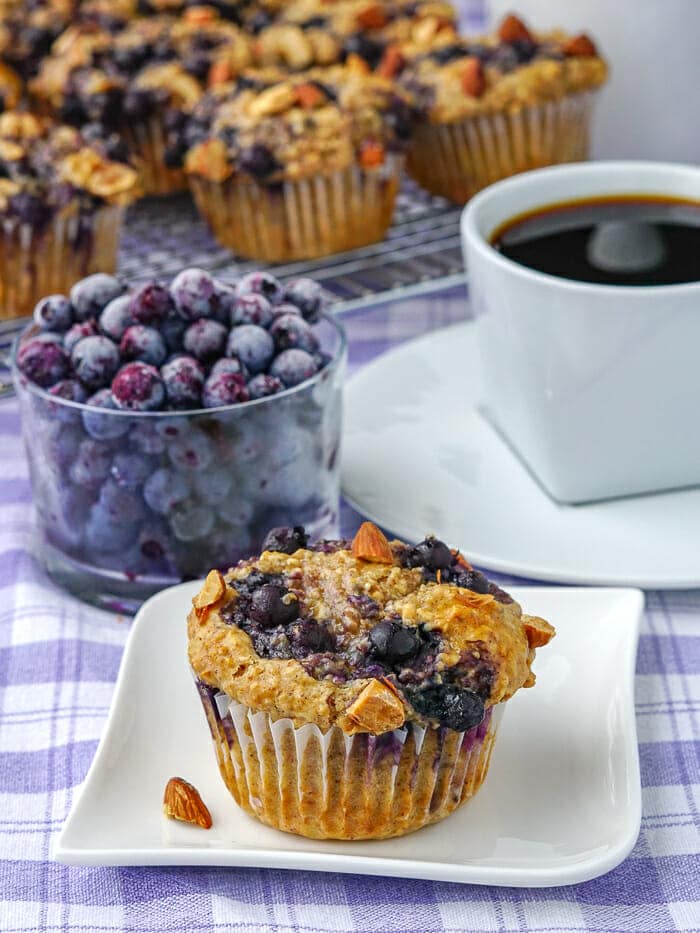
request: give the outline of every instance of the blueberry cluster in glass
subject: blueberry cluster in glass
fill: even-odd
[[[168,287],[153,282],[128,292],[116,277],[97,273],[76,284],[68,296],[49,296],[36,306],[35,324],[17,348],[18,391],[40,529],[45,541],[74,562],[115,572],[125,580],[152,578],[166,582],[199,576],[215,565],[224,569],[258,549],[268,528],[281,522],[306,521],[318,535],[333,529],[337,518],[342,366],[338,345],[332,357],[319,346],[336,327],[321,317],[321,288],[308,278],[283,285],[267,272],[254,272],[233,283],[224,283],[195,268],[180,273]]]
[[[371,678],[389,680],[422,717],[457,731],[469,730],[481,722],[496,673],[486,645],[477,643],[454,667],[445,669],[438,665],[444,642],[439,631],[424,624],[404,625],[398,616],[386,617],[382,606],[362,591],[347,598],[364,623],[358,636],[348,638],[341,622],[319,621],[304,615],[294,591],[294,583],[282,574],[270,574],[254,569],[244,578],[230,581],[238,596],[221,610],[223,619],[247,632],[259,657],[299,661],[310,676],[342,684],[354,679]],[[459,557],[435,537],[429,537],[413,548],[407,546],[399,555],[404,567],[422,568],[425,582],[449,583],[480,593],[490,592],[501,602],[512,602],[511,597],[477,571],[458,573]],[[329,552],[350,546],[348,541],[321,541],[310,545],[304,527],[275,527],[264,540],[262,550],[292,554],[301,548]]]
[[[275,394],[313,377],[327,362],[312,326],[321,313],[321,287],[310,278],[297,279],[284,286],[268,272],[252,272],[233,283],[222,282],[201,269],[189,268],[179,273],[168,287],[152,281],[129,293],[117,277],[98,272],[80,281],[71,289],[70,296],[54,295],[41,299],[33,317],[40,332],[23,341],[17,356],[18,368],[29,380],[59,397],[95,407],[137,412],[210,408],[231,405]]]

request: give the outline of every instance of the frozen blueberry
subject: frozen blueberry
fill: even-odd
[[[182,348],[182,341],[184,333],[188,325],[176,312],[167,317],[164,322],[160,325],[160,331],[168,349],[172,353],[179,352]]]
[[[170,286],[170,292],[174,300],[176,309],[184,320],[191,321],[204,317],[214,317],[217,305],[217,298],[214,280],[208,273],[201,269],[194,267],[181,271],[173,280]]]
[[[99,327],[103,334],[115,341],[119,342],[127,329],[133,322],[130,310],[131,297],[125,294],[119,296],[108,303],[99,316]]]
[[[261,293],[249,292],[241,295],[237,298],[233,307],[230,321],[231,325],[252,324],[267,328],[273,319],[273,309],[271,304]]]
[[[142,498],[134,491],[126,488],[118,483],[112,478],[108,478],[101,487],[99,495],[99,503],[115,524],[132,524],[141,520],[145,514],[145,508]]]
[[[148,478],[153,470],[153,464],[150,458],[142,454],[134,452],[120,451],[115,455],[110,468],[111,476],[118,485],[130,490],[139,489]]]
[[[418,631],[414,628],[404,626],[397,622],[387,620],[383,620],[373,627],[368,634],[373,656],[390,665],[397,665],[408,660],[416,655],[420,647],[420,637]]]
[[[244,377],[239,373],[219,372],[209,376],[204,384],[202,392],[202,403],[205,408],[214,408],[246,402],[250,397]]]
[[[96,410],[84,411],[82,415],[83,425],[89,435],[98,440],[106,440],[115,439],[125,434],[130,429],[130,419],[123,417],[101,413],[98,409],[116,410],[117,406],[109,388],[102,388],[87,400],[87,405]]]
[[[205,379],[205,373],[199,361],[190,356],[182,355],[174,358],[162,366],[160,371],[165,391],[168,407],[174,409],[190,409],[199,407],[201,403],[201,397]]]
[[[112,394],[118,408],[131,411],[153,411],[162,407],[165,397],[165,390],[157,368],[141,362],[133,362],[124,366],[119,370],[112,383]]]
[[[190,486],[186,479],[180,474],[168,468],[159,468],[146,481],[143,488],[143,496],[146,503],[154,512],[164,515],[168,514],[177,504],[186,500],[190,493]]]
[[[49,390],[49,394],[59,399],[64,399],[68,401],[80,403],[85,402],[87,395],[85,390],[81,383],[74,379],[69,378],[60,381],[52,386]],[[50,407],[51,414],[61,421],[68,423],[80,420],[80,412],[70,406],[65,406],[58,403]]]
[[[167,349],[164,341],[159,331],[154,328],[141,324],[136,324],[128,327],[121,340],[119,348],[123,359],[127,361],[140,361],[158,367],[163,363],[167,356]]]
[[[263,295],[272,305],[278,304],[282,300],[283,294],[283,289],[281,284],[277,278],[267,271],[250,272],[242,277],[237,284],[237,294],[239,297],[248,293],[255,293]]]
[[[224,357],[214,363],[210,371],[210,377],[224,373],[235,374],[239,374],[246,380],[249,375],[245,366],[236,358]]]
[[[205,470],[213,461],[216,451],[214,443],[207,434],[198,428],[192,427],[187,433],[175,439],[168,447],[168,455],[173,465],[182,470],[193,471]]]
[[[185,350],[201,361],[207,363],[219,357],[223,356],[226,345],[228,330],[223,324],[215,320],[204,318],[200,318],[189,325],[183,336],[183,345]]]
[[[131,297],[129,307],[132,318],[138,323],[155,327],[164,322],[174,309],[174,304],[171,294],[165,286],[155,282],[150,282],[141,286]]]
[[[150,564],[161,565],[168,562],[171,551],[171,534],[166,523],[160,520],[154,519],[142,525],[139,533],[138,546],[140,555]]]
[[[157,426],[148,422],[144,421],[131,426],[130,441],[135,450],[145,454],[157,456],[163,453],[166,447],[166,440],[157,432]],[[122,419],[129,422],[132,419]]]
[[[292,387],[312,377],[317,372],[318,364],[309,353],[302,349],[294,348],[285,350],[275,357],[270,367],[270,374],[280,379],[286,387]]]
[[[284,300],[297,307],[306,321],[314,324],[318,319],[323,305],[321,285],[312,279],[305,277],[287,282],[284,289]]]
[[[264,627],[271,627],[289,624],[298,618],[299,610],[298,600],[281,586],[271,583],[266,583],[254,591],[250,600],[249,615],[255,622]]]
[[[248,383],[248,392],[251,399],[257,399],[273,395],[283,390],[284,386],[278,378],[267,374],[262,373],[253,377]]]
[[[70,469],[70,478],[77,486],[94,487],[98,485],[107,477],[111,464],[111,451],[108,445],[89,437],[81,442],[75,459]]]
[[[44,331],[62,333],[68,330],[73,322],[73,311],[71,303],[65,295],[53,294],[40,300],[34,309],[33,315],[35,323]]]
[[[270,334],[273,338],[277,352],[293,348],[298,348],[313,354],[319,348],[318,340],[311,327],[303,318],[296,314],[287,313],[276,316],[270,328]]]
[[[260,327],[250,324],[243,324],[232,329],[229,335],[226,348],[226,356],[238,358],[253,375],[266,369],[273,357],[275,348],[273,339],[267,331]]]
[[[68,376],[70,363],[68,355],[60,345],[52,341],[39,340],[35,338],[30,340],[22,345],[17,354],[17,364],[19,369],[30,381],[43,388],[47,388]]]
[[[107,337],[98,335],[84,338],[75,345],[71,354],[71,360],[75,374],[87,388],[94,390],[107,386],[111,381],[118,369],[120,364],[119,350],[113,341]]]
[[[91,509],[89,517],[85,527],[85,536],[86,544],[92,549],[102,553],[114,554],[125,551],[133,541],[136,536],[136,531],[133,524],[115,522],[113,517],[99,502]]]
[[[50,424],[46,445],[48,463],[61,471],[67,470],[75,459],[78,453],[81,443],[84,439],[84,434],[77,424],[67,424],[57,421]]]
[[[169,524],[176,538],[181,541],[192,541],[203,538],[208,535],[214,524],[214,516],[211,508],[192,501],[188,501],[176,505],[169,516]]]
[[[483,719],[485,710],[483,699],[474,691],[451,684],[441,684],[410,691],[409,700],[418,713],[428,718],[437,720],[441,725],[453,730],[461,732],[467,731],[479,725]]]
[[[270,530],[263,541],[262,550],[266,550],[279,552],[287,554],[292,554],[301,549],[306,548],[308,541],[308,537],[303,526],[280,526]]]
[[[65,334],[63,341],[63,345],[66,352],[71,353],[78,342],[88,337],[97,335],[98,331],[93,320],[75,323],[71,326]]]
[[[237,299],[236,285],[232,283],[224,282],[218,279],[214,279],[216,302],[215,319],[229,327],[232,322],[233,309]]]
[[[105,273],[95,273],[76,283],[70,290],[70,298],[74,311],[76,321],[84,321],[91,317],[97,316],[102,309],[115,298],[123,293],[123,286],[116,277]]]
[[[205,472],[196,473],[194,479],[194,488],[198,497],[203,503],[216,504],[227,497],[231,489],[233,481],[231,470],[225,467],[215,467]]]

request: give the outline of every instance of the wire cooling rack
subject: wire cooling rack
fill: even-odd
[[[338,313],[456,285],[464,280],[459,238],[459,208],[430,196],[407,180],[398,197],[393,226],[384,242],[318,259],[291,263],[270,267],[281,280],[308,274],[322,283],[330,306]],[[186,266],[199,266],[225,279],[262,266],[259,262],[238,260],[214,241],[187,194],[143,201],[129,211],[121,245],[117,272],[130,282],[154,279],[169,280]],[[27,320],[0,321],[0,397],[11,392],[11,383],[1,368],[1,357],[6,354],[16,334]]]

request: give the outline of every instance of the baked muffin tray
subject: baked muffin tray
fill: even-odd
[[[235,805],[219,775],[210,737],[186,658],[186,613],[201,584],[194,581],[161,592],[141,608],[130,635],[106,728],[90,770],[55,846],[53,856],[63,863],[91,865],[205,865],[282,868],[421,878],[467,883],[544,887],[577,883],[610,871],[629,854],[637,838],[641,816],[641,794],[635,726],[633,680],[643,594],[633,589],[515,588],[510,591],[528,612],[538,613],[555,623],[558,635],[536,661],[537,689],[520,692],[509,702],[484,786],[472,801],[444,821],[401,838],[367,842],[314,841],[274,830],[254,821]],[[175,775],[195,784],[212,814],[213,826],[209,831],[167,819],[161,812],[164,784]]]

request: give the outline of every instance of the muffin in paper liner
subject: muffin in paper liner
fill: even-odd
[[[422,123],[416,128],[413,148],[408,152],[407,173],[425,190],[459,204],[463,203],[479,190],[496,181],[517,173],[554,164],[584,160],[588,157],[590,126],[594,95],[591,91],[556,99],[514,111],[471,117],[455,123]]]
[[[220,773],[234,800],[251,815],[278,829],[320,839],[376,839],[402,835],[444,818],[477,792],[487,774],[494,738],[507,700],[518,690],[536,683],[531,667],[537,647],[545,645],[555,633],[548,621],[526,615],[510,596],[475,570],[460,553],[430,535],[415,547],[388,539],[369,522],[362,525],[353,541],[322,541],[310,545],[303,527],[272,529],[259,556],[240,563],[225,575],[213,569],[194,600],[188,619],[188,656],[213,740]]]
[[[199,682],[198,689],[212,735],[221,776],[237,804],[257,819],[278,829],[316,839],[377,839],[403,835],[445,818],[477,793],[487,774],[496,733],[503,714],[504,704],[488,709],[480,725],[466,732],[429,728],[416,723],[377,735],[362,733],[350,736],[335,725],[325,732],[311,722],[297,728],[289,718],[273,720],[269,714],[249,708]]]
[[[312,258],[356,248],[382,240],[391,224],[404,161],[404,156],[389,153],[383,166],[367,170],[357,165],[297,180],[287,180],[275,185],[258,184],[251,179],[234,176],[222,182],[216,182],[194,175],[189,176],[189,184],[199,210],[220,243],[241,256],[271,262],[284,262]]]
[[[67,217],[55,216],[46,227],[38,228],[30,223],[5,221],[0,224],[0,320],[29,315],[40,298],[55,293],[67,293],[73,284],[83,277],[94,272],[114,272],[125,208],[117,205],[104,205],[89,216],[72,215]]]
[[[133,156],[134,163],[138,170],[143,196],[160,196],[178,193],[187,190],[187,181],[182,167],[169,167],[166,155],[168,144],[168,135],[164,122],[164,114],[155,114],[146,120],[138,121],[124,127],[123,134]]]

